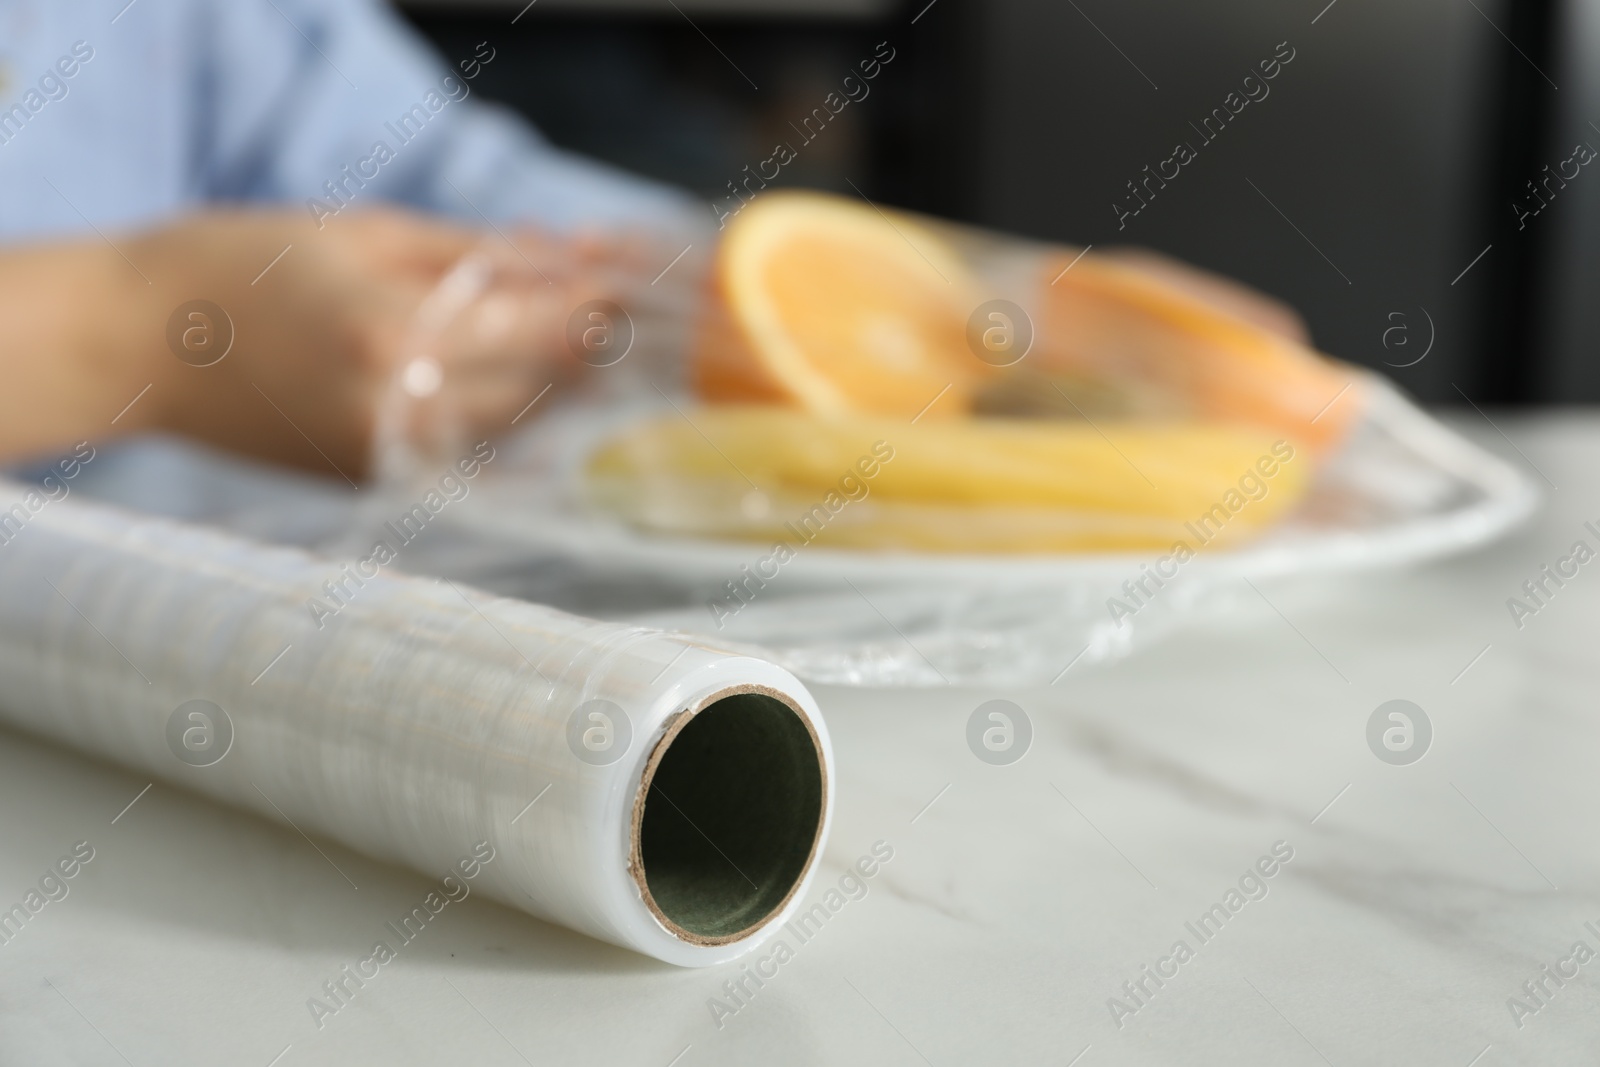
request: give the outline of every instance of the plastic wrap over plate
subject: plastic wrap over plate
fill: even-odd
[[[508,463],[449,519],[455,532],[476,546],[477,581],[547,603],[747,646],[813,681],[850,685],[1048,684],[1072,664],[1115,658],[1176,628],[1214,620],[1254,594],[1245,581],[1378,569],[1444,556],[1492,541],[1529,516],[1539,493],[1526,474],[1477,447],[1424,413],[1380,379],[1371,378],[1365,416],[1348,441],[1319,468],[1312,492],[1290,520],[1236,550],[1202,549],[1157,586],[1145,576],[1162,554],[961,555],[849,551],[803,545],[775,568],[770,546],[752,542],[675,539],[640,532],[585,502],[581,464],[598,442],[631,420],[667,405],[568,407],[549,416],[508,449]]]

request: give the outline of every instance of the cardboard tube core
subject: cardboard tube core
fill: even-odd
[[[632,874],[648,907],[675,936],[694,944],[726,944],[750,936],[783,910],[816,859],[829,787],[820,742],[809,720],[781,692],[760,686],[739,686],[715,693],[673,719],[645,767],[634,809]]]

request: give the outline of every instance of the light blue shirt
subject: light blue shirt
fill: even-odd
[[[706,210],[685,195],[555,148],[517,116],[480,98],[474,87],[482,64],[510,61],[489,39],[468,55],[439,57],[378,0],[0,0],[0,241],[143,227],[208,202],[273,202],[299,205],[312,216],[389,200],[471,221],[526,220],[561,229],[584,223],[641,223],[676,229],[706,225]],[[505,36],[538,31],[509,25]]]

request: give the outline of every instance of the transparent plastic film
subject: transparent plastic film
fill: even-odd
[[[504,437],[536,419],[548,408],[576,397],[602,398],[614,394],[622,378],[642,375],[676,391],[704,253],[696,254],[697,242],[620,230],[559,238],[529,233],[496,232],[449,270],[419,307],[410,326],[376,426],[374,449],[380,484],[405,485],[482,440]],[[626,372],[595,374],[625,364]]]
[[[567,297],[552,361],[569,372],[530,379],[493,439],[499,459],[443,524],[455,537],[450,553],[413,565],[471,572],[485,583],[566,608],[701,634],[764,653],[810,678],[850,684],[1049,683],[1064,664],[1116,657],[1180,628],[1238,613],[1228,582],[1382,566],[1462,549],[1496,536],[1529,514],[1537,495],[1526,478],[1437,424],[1382,380],[1316,352],[1290,309],[1245,287],[1141,250],[1056,246],[903,212],[855,198],[770,190],[748,203],[719,230],[675,248],[658,244],[626,270],[611,262]],[[390,486],[420,485],[466,445],[450,359],[439,359],[438,393],[423,396],[399,383],[381,447]],[[463,264],[418,319],[417,351],[462,333],[505,293],[495,278],[528,269]],[[1132,612],[1116,608],[1148,567],[1168,576]]]
[[[753,948],[781,922],[809,880],[826,836],[832,803],[832,754],[816,702],[793,675],[768,661],[628,623],[607,623],[484,593],[456,582],[394,574],[393,555],[372,545],[358,558],[336,560],[70,499],[48,503],[5,548],[0,575],[0,720],[384,860],[436,875],[470,854],[475,889],[515,909],[677,965],[721,963]],[[25,487],[0,482],[6,497],[25,499]],[[388,529],[389,549],[404,532]]]

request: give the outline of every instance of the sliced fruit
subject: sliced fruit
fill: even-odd
[[[608,442],[592,457],[587,470],[593,500],[642,528],[674,534],[857,547],[984,552],[1019,552],[1166,549],[1181,539],[1196,550],[1203,543],[1239,541],[1282,517],[1303,495],[1311,473],[1310,456],[1263,428],[1219,423],[1103,423],[1032,420],[974,419],[931,424],[874,416],[821,417],[784,408],[728,406],[700,409],[639,424]]]
[[[1059,373],[1127,386],[1147,411],[1155,395],[1166,410],[1185,411],[1191,416],[1252,423],[1269,427],[1321,452],[1342,438],[1362,407],[1357,373],[1287,338],[1205,302],[1154,274],[1090,254],[1075,262],[1065,253],[1047,258],[1041,277],[1040,321],[1029,373],[1048,375]]]
[[[965,345],[966,318],[972,306],[972,282],[963,263],[942,240],[913,219],[842,198],[812,193],[773,191],[754,200],[729,223],[719,248],[693,367],[696,390],[713,401],[783,403],[826,414],[872,411],[912,416],[931,404],[927,418],[964,412],[974,379],[982,368]]]

